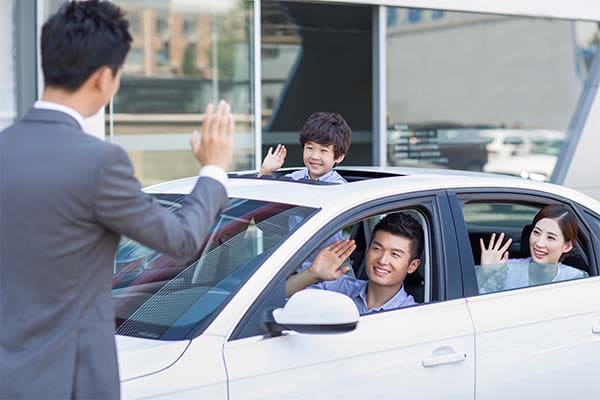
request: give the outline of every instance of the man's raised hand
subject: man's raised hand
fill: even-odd
[[[191,144],[194,155],[201,165],[215,165],[226,170],[230,167],[233,156],[233,140],[234,122],[230,105],[222,99],[218,104],[216,111],[212,103],[208,104],[205,110],[205,117],[202,126],[202,135],[195,130],[192,135]]]
[[[337,279],[346,273],[350,267],[346,266],[341,267],[342,263],[346,260],[355,249],[356,247],[354,240],[349,240],[348,239],[331,244],[320,251],[314,259],[309,269],[309,272],[319,278],[319,280],[333,280]]]

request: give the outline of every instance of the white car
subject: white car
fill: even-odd
[[[600,399],[600,386],[596,382],[600,360],[600,282],[598,264],[600,253],[600,202],[570,189],[545,183],[479,173],[409,169],[337,169],[350,183],[343,185],[321,185],[277,179],[254,178],[243,174],[229,178],[230,206],[221,215],[197,260],[185,263],[157,253],[124,238],[115,263],[114,295],[123,399],[476,399]],[[357,242],[357,250],[349,257],[356,276],[364,279],[363,260],[372,226],[382,215],[400,211],[410,213],[421,222],[426,236],[421,266],[405,280],[404,287],[420,304],[406,308],[360,316],[353,302],[341,294],[314,290],[301,291],[285,301],[285,281],[307,257],[332,235],[340,231]],[[474,268],[479,259],[479,238],[501,231],[512,237],[511,258],[521,253],[521,231],[543,205],[560,202],[573,210],[579,221],[578,240],[567,263],[586,272],[590,277],[480,295]],[[147,190],[174,212],[196,182],[194,177],[151,187]]]
[[[487,138],[491,141],[485,145],[488,153],[488,161],[507,159],[514,156],[523,156],[529,154],[532,148],[532,142],[529,130],[515,129],[487,129],[479,131],[479,136],[483,138]]]
[[[504,174],[518,176],[522,178],[531,179],[541,181],[549,181],[554,169],[562,146],[564,142],[561,140],[552,140],[541,142],[534,147],[529,154],[500,159],[495,159],[488,162],[484,165],[483,170],[485,172]]]
[[[522,178],[543,181],[549,181],[557,161],[557,156],[546,154],[530,154],[523,156],[517,156],[506,159],[499,159],[490,161],[483,167],[483,171],[487,172],[518,176]]]

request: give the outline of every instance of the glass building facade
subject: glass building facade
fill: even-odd
[[[235,170],[255,169],[269,146],[282,143],[288,147],[286,166],[302,165],[298,133],[307,116],[316,111],[338,111],[353,129],[352,145],[342,165],[374,165],[438,167],[503,173],[549,181],[561,150],[571,139],[570,129],[600,42],[598,22],[425,9],[319,2],[220,0],[113,0],[127,12],[133,38],[132,49],[126,61],[120,90],[104,113],[103,136],[127,149],[139,179],[146,185],[197,174],[198,166],[189,149],[189,132],[200,127],[206,103],[223,98],[231,102],[235,118]],[[27,23],[15,16],[19,8],[15,0],[0,0],[0,29],[6,39],[0,45],[0,53],[6,61],[0,74],[0,89],[9,95],[0,98],[0,127],[5,126],[25,111],[18,101],[21,91],[16,74],[19,69],[19,25]],[[22,0],[35,5],[37,28],[62,2],[54,0]]]

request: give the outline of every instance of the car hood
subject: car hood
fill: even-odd
[[[164,341],[123,336],[117,335],[116,340],[119,364],[120,377],[121,381],[125,381],[148,374],[155,373],[172,365],[183,353],[190,344],[190,340],[178,341]]]

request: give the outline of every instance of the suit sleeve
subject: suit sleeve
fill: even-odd
[[[95,205],[96,218],[102,225],[115,232],[129,237],[155,250],[163,252],[174,257],[188,259],[196,255],[210,228],[223,208],[227,207],[228,201],[226,191],[222,184],[212,178],[200,177],[191,193],[187,196],[178,212],[172,213],[158,204],[153,198],[142,191],[139,181],[134,177],[131,162],[123,149],[111,144],[100,166],[97,178]]]

